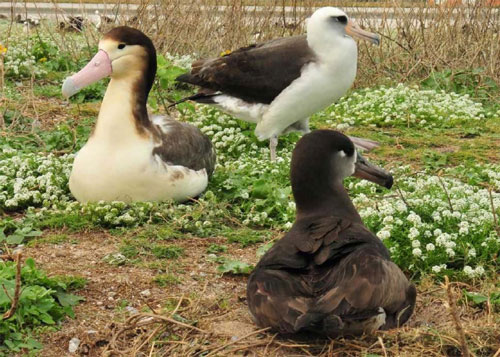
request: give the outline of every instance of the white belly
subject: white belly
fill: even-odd
[[[205,169],[196,171],[180,166],[167,165],[158,158],[151,155],[153,144],[147,140],[137,141],[125,147],[116,148],[105,142],[91,139],[78,153],[75,159],[69,182],[69,186],[72,193],[77,200],[82,202],[111,201],[122,201],[126,202],[139,201],[158,201],[172,199],[178,201],[182,201],[200,194],[207,187],[208,179]]]
[[[354,80],[356,73],[356,62],[349,62],[343,61],[335,65],[324,65],[313,63],[309,65],[302,73],[300,77],[293,82],[272,102],[262,119],[258,124],[255,131],[257,137],[261,140],[268,139],[275,135],[279,135],[289,126],[298,121],[306,119],[311,115],[325,108],[343,96],[351,86]]]

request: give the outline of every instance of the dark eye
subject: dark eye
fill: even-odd
[[[118,45],[118,49],[122,49],[125,48],[126,44],[122,44],[124,43]]]
[[[345,16],[337,16],[339,17],[334,17],[337,21],[344,25],[347,24],[347,17]]]

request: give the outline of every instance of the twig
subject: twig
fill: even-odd
[[[498,217],[497,219],[495,208],[492,194],[491,189],[492,188],[488,187],[488,190],[490,201],[493,217],[494,225],[495,225],[495,229],[498,235],[500,235],[500,228],[498,222]]]
[[[218,352],[228,347],[229,346],[233,345],[251,336],[267,331],[271,328],[269,327],[254,331],[237,339],[237,340],[232,341],[212,351],[204,357],[207,357],[215,355]]]
[[[170,315],[172,317],[176,314],[182,303],[184,298],[184,293],[179,300],[178,303],[175,308]]]
[[[128,352],[131,350],[121,351],[117,351],[116,343],[120,336],[127,331],[140,327],[147,325],[149,325],[163,321],[168,322],[197,331],[204,334],[209,334],[209,332],[165,316],[148,313],[138,313],[128,318],[123,325],[123,327],[115,333],[112,336],[109,343],[107,352],[112,353],[123,353]],[[152,336],[158,332],[158,327],[146,340],[147,343],[150,340]],[[150,318],[142,323],[141,322],[142,318]],[[162,321],[153,321],[156,319]],[[142,348],[143,344],[140,345]]]
[[[14,296],[12,299],[9,295],[6,290],[4,285],[3,287],[8,296],[11,301],[11,306],[9,310],[3,315],[3,320],[5,320],[11,318],[14,314],[17,308],[17,307],[19,300],[20,295],[21,277],[21,255],[22,255],[19,251],[16,255],[16,268],[15,285],[15,289]]]
[[[412,207],[409,204],[406,200],[402,193],[401,189],[397,186],[396,185],[396,189],[399,195],[406,206],[409,210],[413,211]]]
[[[494,357],[499,357],[500,355],[500,347],[493,356]]]
[[[465,333],[460,321],[457,310],[455,298],[452,291],[452,288],[449,282],[448,276],[445,276],[445,287],[447,294],[450,310],[455,326],[457,332],[459,336],[461,346],[462,356],[465,357],[470,357],[470,352],[468,348],[466,340]]]
[[[450,207],[450,211],[453,213],[454,211],[449,194],[439,174],[438,173],[437,177],[446,195],[447,199],[448,202]]]
[[[192,329],[204,334],[209,334],[209,332],[188,324],[183,323],[174,319],[161,315],[157,315],[149,313],[143,313],[131,317],[139,317],[138,321],[143,317],[149,317],[167,322],[168,322],[179,325],[183,327]]]
[[[157,341],[153,341],[149,355],[149,357],[152,357],[153,356],[153,352],[155,347],[155,342]]]
[[[387,357],[387,353],[383,340],[381,336],[379,336],[377,337],[380,344],[385,357]]]

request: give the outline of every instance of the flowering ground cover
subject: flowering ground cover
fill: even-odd
[[[122,352],[127,348],[159,355],[231,355],[247,352],[257,355],[325,354],[336,349],[349,355],[383,355],[386,348],[394,354],[419,355],[425,349],[433,350],[435,355],[457,355],[463,347],[446,304],[450,302],[440,284],[449,277],[465,330],[467,347],[478,356],[494,355],[500,346],[499,218],[500,214],[500,105],[493,94],[490,99],[474,98],[464,92],[446,92],[418,83],[396,84],[391,86],[357,89],[311,119],[312,128],[336,128],[349,134],[374,139],[382,145],[366,156],[394,173],[395,186],[391,191],[350,177],[345,184],[366,225],[385,243],[393,259],[418,285],[419,297],[416,313],[406,328],[353,342],[344,340],[291,343],[264,333],[232,344],[236,339],[256,331],[244,306],[246,275],[275,240],[293,225],[295,210],[289,179],[290,155],[299,136],[294,133],[280,139],[277,162],[270,162],[267,144],[256,141],[252,125],[238,121],[209,107],[184,104],[168,114],[196,125],[210,137],[217,151],[218,165],[206,192],[195,201],[177,205],[171,202],[126,204],[122,202],[79,204],[68,190],[68,179],[75,153],[85,143],[96,117],[106,83],[94,84],[67,103],[62,100],[59,89],[65,75],[77,69],[93,51],[82,42],[72,49],[78,56],[59,52],[51,37],[41,33],[24,34],[19,31],[0,57],[3,78],[0,99],[0,237],[3,253],[21,248],[31,267],[45,270],[48,275],[66,276],[64,286],[53,282],[46,287],[54,297],[70,288],[86,301],[51,299],[58,317],[35,323],[17,315],[17,325],[8,326],[10,338],[0,324],[0,342],[9,339],[0,352],[40,350],[42,355],[57,356],[66,353],[70,339],[78,338],[80,353]],[[188,66],[193,57],[160,54],[158,79],[149,102],[152,111],[163,114],[166,100],[179,98],[190,89],[174,85],[173,77]],[[115,339],[120,326],[127,326],[129,316],[137,312],[152,313],[174,319],[173,326],[148,326],[125,339]],[[0,277],[13,285],[12,263],[0,263]],[[214,337],[176,325],[175,321],[219,334]],[[9,301],[0,291],[0,302]],[[228,343],[226,350],[216,349]]]

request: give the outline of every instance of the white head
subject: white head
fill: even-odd
[[[315,49],[319,49],[328,45],[335,46],[343,39],[349,41],[354,37],[370,41],[378,45],[379,43],[379,35],[362,30],[353,20],[350,20],[346,13],[338,8],[332,7],[324,7],[315,11],[311,17],[307,20],[307,37],[309,45]]]

